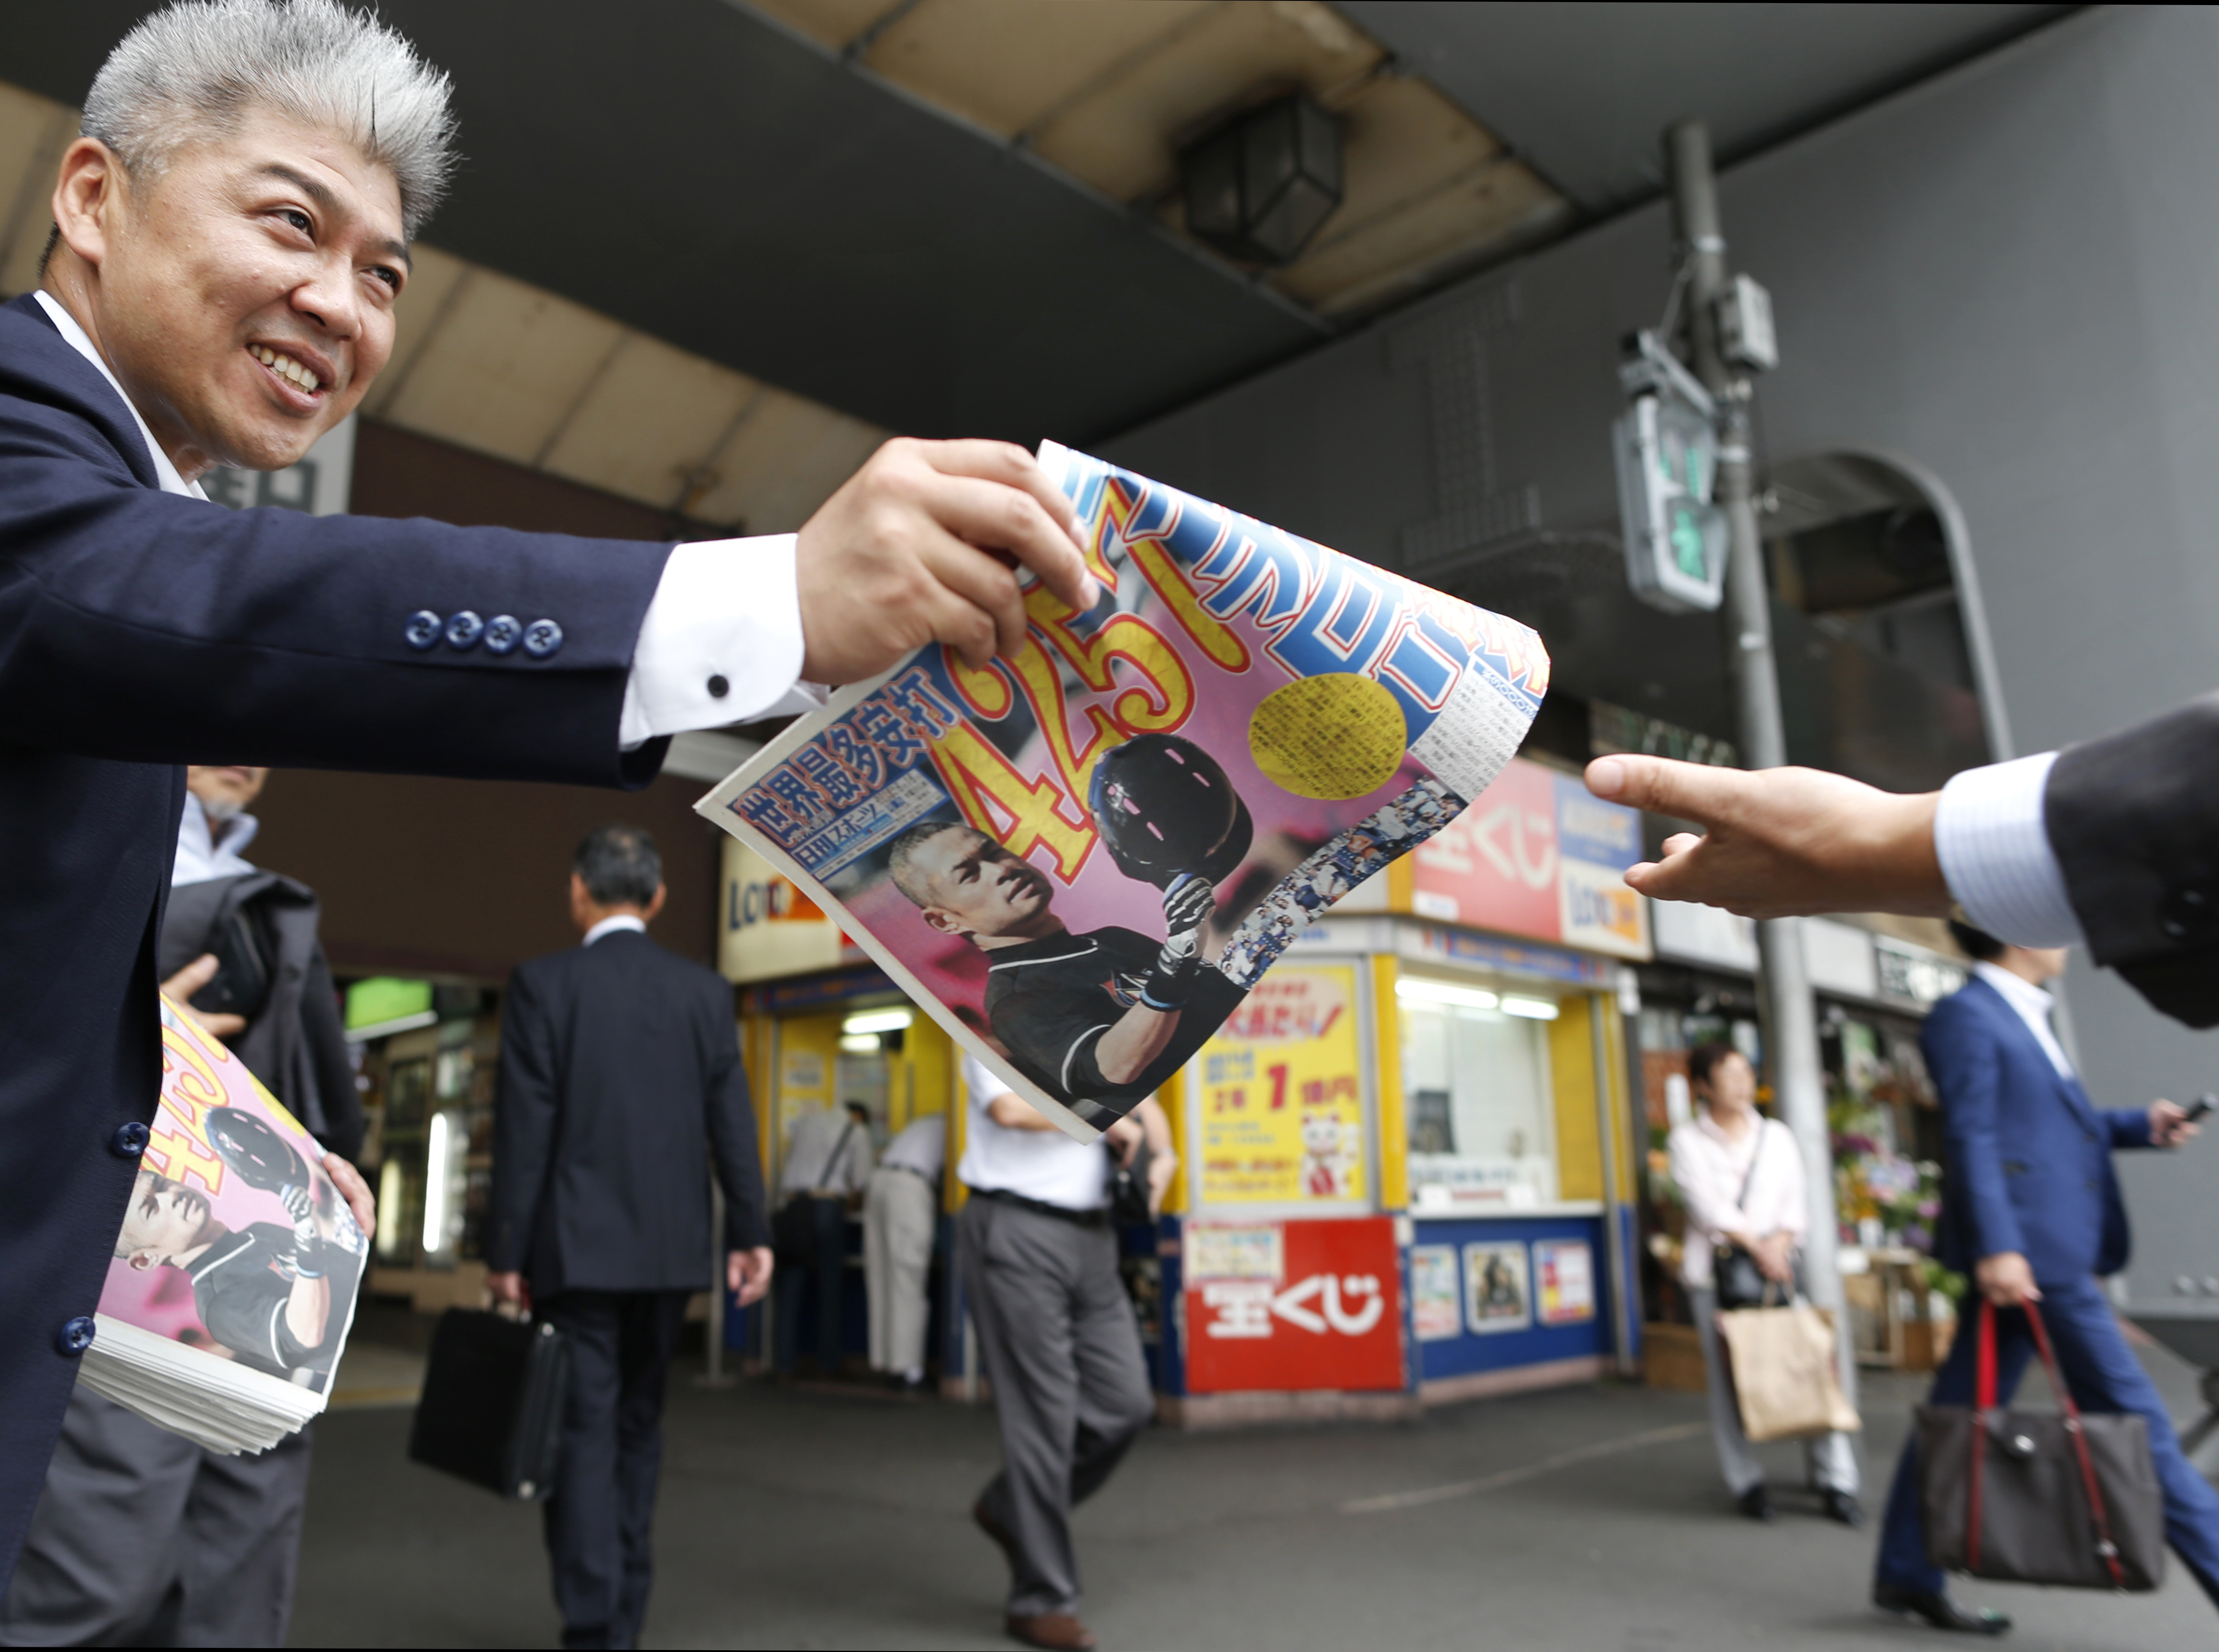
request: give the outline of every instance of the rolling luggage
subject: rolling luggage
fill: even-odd
[[[543,1500],[551,1494],[570,1370],[570,1349],[565,1337],[549,1321],[511,1320],[492,1311],[452,1308],[444,1314],[435,1328],[421,1395],[407,1446],[409,1458],[516,1500]]]
[[[2155,1589],[2163,1576],[2165,1535],[2162,1492],[2153,1465],[2145,1419],[2136,1414],[2080,1413],[2063,1380],[2036,1303],[2023,1307],[2058,1402],[2058,1412],[2006,1411],[1997,1407],[1994,1307],[1985,1301],[1980,1305],[1974,1407],[1919,1407],[1918,1417],[1922,1494],[1930,1558],[1937,1566],[1987,1579],[2135,1592]]]

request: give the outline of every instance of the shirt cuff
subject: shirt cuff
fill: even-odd
[[[2083,944],[2085,937],[2046,830],[2043,794],[2056,752],[1961,772],[1949,781],[1942,793],[1934,826],[1936,853],[1950,892],[1971,923],[1999,940],[2025,947],[2048,947]]]
[[[799,680],[804,648],[796,577],[796,537],[789,534],[679,544],[673,550],[642,624],[625,693],[619,727],[619,747],[630,752],[654,738],[818,708],[827,691]]]

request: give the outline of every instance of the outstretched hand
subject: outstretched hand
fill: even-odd
[[[886,444],[800,529],[798,543],[797,580],[805,645],[803,679],[828,685],[856,681],[884,670],[929,641],[952,646],[973,669],[1022,646],[1027,623],[1017,569],[1029,568],[1057,598],[1080,612],[1095,606],[1100,592],[1085,568],[1073,507],[1029,453],[1014,444],[986,440],[928,441],[898,438]]]
[[[234,1013],[202,1011],[191,1004],[190,999],[208,984],[219,970],[219,960],[213,953],[202,955],[160,984],[159,991],[195,1020],[212,1036],[226,1039],[244,1031],[247,1024],[246,1018]]]
[[[1587,786],[1598,798],[1698,823],[1706,830],[1667,838],[1660,861],[1637,864],[1625,874],[1627,885],[1652,898],[1709,904],[1756,919],[1852,910],[1944,916],[1951,900],[1935,848],[1933,827],[1939,793],[1907,796],[1888,793],[1842,776],[1800,767],[1746,771],[1628,755],[1598,758],[1586,768]]]

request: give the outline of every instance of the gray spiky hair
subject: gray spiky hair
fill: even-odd
[[[115,150],[132,173],[158,177],[171,153],[202,132],[233,130],[249,108],[264,107],[307,124],[341,132],[366,158],[391,171],[399,186],[405,234],[412,240],[442,198],[456,158],[450,78],[426,63],[410,42],[370,15],[332,0],[180,0],[140,22],[111,52],[88,93],[80,129]]]

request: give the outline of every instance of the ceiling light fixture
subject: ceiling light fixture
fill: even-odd
[[[1237,115],[1184,152],[1181,159],[1188,229],[1193,235],[1236,259],[1271,267],[1291,264],[1341,202],[1343,189],[1342,138],[1339,121],[1305,94],[1296,91]]]

